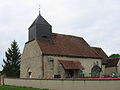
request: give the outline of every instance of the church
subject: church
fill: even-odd
[[[81,37],[74,36],[70,35],[66,35],[57,33],[53,33],[52,28],[52,26],[43,18],[41,14],[38,15],[38,16],[32,24],[28,29],[29,39],[25,44],[24,49],[22,55],[20,69],[20,78],[34,78],[43,79],[62,78],[73,78],[92,77],[100,77],[100,75],[104,73],[104,69],[102,66],[102,64],[104,60],[107,56],[101,48],[93,47],[92,47]]]

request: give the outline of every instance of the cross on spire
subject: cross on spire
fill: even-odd
[[[40,3],[39,5],[39,9],[38,7],[39,11],[39,14],[41,14],[40,9]]]

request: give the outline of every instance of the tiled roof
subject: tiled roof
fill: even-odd
[[[100,55],[98,56],[102,57],[102,63],[105,64],[106,64],[106,59],[107,61],[108,57],[104,51],[100,48],[96,47],[91,47]]]
[[[118,61],[119,63],[120,58],[109,58],[106,62],[106,64],[107,62],[106,67],[117,67]]]
[[[63,68],[68,70],[69,69],[75,70],[76,69],[83,70],[84,68],[79,61],[74,61],[76,60],[71,61],[67,60],[59,60],[60,64],[62,64]]]
[[[83,38],[69,35],[57,34],[53,33],[52,36],[52,40],[42,39],[37,39],[37,41],[40,47],[43,54],[50,55],[55,55],[70,56],[77,57],[92,58],[101,58],[88,44]]]

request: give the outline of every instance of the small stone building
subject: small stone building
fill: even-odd
[[[97,68],[102,68],[102,58],[99,53],[95,50],[81,37],[74,36],[70,35],[66,35],[62,34],[52,33],[52,26],[39,14],[35,21],[33,23],[29,28],[29,38],[28,42],[26,42],[22,55],[21,61],[20,72],[20,78],[38,78],[42,79],[55,78],[73,78],[90,77],[91,75],[92,67],[93,69],[94,65],[97,65]],[[100,70],[97,74],[99,73],[100,75],[101,71]],[[94,72],[95,70],[96,68],[94,68]]]
[[[112,74],[114,78],[114,75],[119,76],[120,76],[120,58],[109,58],[108,60],[107,58],[105,69],[105,75],[111,75],[112,77]]]

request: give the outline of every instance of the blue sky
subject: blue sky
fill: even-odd
[[[0,48],[0,64],[2,64],[2,61],[4,57],[4,53],[10,45],[13,40],[16,40],[18,43],[21,51],[22,53],[25,42],[27,42],[28,38],[28,27],[30,26],[37,16],[39,11],[38,7],[40,3],[41,12],[42,16],[52,25],[52,31],[56,33],[60,33],[64,34],[75,35],[81,37],[82,37],[92,46],[100,47],[109,55],[113,53],[120,53],[120,0],[0,0],[0,13],[1,11],[0,18],[0,43],[1,41]]]

